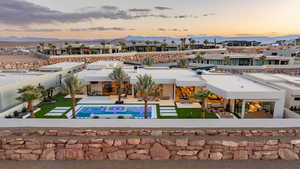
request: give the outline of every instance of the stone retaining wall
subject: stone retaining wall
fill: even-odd
[[[203,129],[199,130],[195,129],[176,130],[168,129],[161,130],[143,129],[125,130],[115,129],[34,129],[5,129],[0,130],[0,160],[170,160],[251,160],[276,160],[280,159],[291,160],[298,160],[300,151],[300,139],[296,137],[299,133],[300,129],[281,129],[267,130],[227,129],[221,130]],[[252,135],[245,134],[252,133]]]
[[[291,129],[293,128],[287,129],[104,129],[106,128],[100,129],[73,129],[69,128],[65,129],[44,129],[28,128],[26,129],[0,129],[0,137],[13,137],[20,136],[24,137],[31,136],[29,137],[38,136],[60,136],[64,137],[75,136],[86,136],[90,137],[99,136],[159,136],[157,137],[164,136],[193,136],[197,137],[197,136],[201,137],[210,136],[247,137],[264,137],[268,136],[269,137],[286,136],[291,137],[300,136],[300,128]]]

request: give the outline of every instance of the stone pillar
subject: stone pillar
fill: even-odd
[[[284,106],[285,98],[283,95],[279,100],[275,101],[274,111],[273,114],[273,118],[283,118],[284,116]]]
[[[243,100],[242,105],[242,109],[241,118],[244,119],[245,115],[246,102],[247,101]]]
[[[174,87],[173,94],[174,101],[176,101],[176,84],[174,84],[173,87]]]
[[[135,89],[133,83],[132,85],[132,95],[134,98],[135,94]]]
[[[230,112],[233,113],[235,112],[235,99],[230,99],[229,103],[230,101],[229,105],[230,103]]]
[[[226,110],[229,100],[228,99],[224,99],[224,102],[223,107],[226,112]]]

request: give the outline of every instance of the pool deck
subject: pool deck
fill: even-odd
[[[84,99],[80,100],[78,104],[113,104],[118,100],[118,96],[87,96],[89,97],[84,97],[82,98]],[[175,104],[174,100],[160,100],[158,101],[150,101],[147,103],[152,104],[158,104],[161,106],[174,106]],[[121,99],[123,100],[125,104],[136,104],[141,105],[139,104],[144,104],[144,101],[140,100],[137,98],[131,97],[133,96],[129,96],[126,98]]]
[[[180,128],[178,129],[187,128],[296,128],[300,127],[300,119],[246,119],[242,120],[238,119],[205,119],[207,120],[195,119],[191,120],[185,119],[162,119],[148,120],[140,119],[136,120],[128,119],[85,119],[83,120],[77,119],[25,119],[0,119],[0,128],[13,127],[32,127],[69,128]]]

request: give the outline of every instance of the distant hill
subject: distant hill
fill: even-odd
[[[278,40],[288,40],[298,38],[300,37],[300,35],[290,35],[286,36],[278,36],[274,37],[260,36],[245,36],[235,37],[215,36],[188,36],[190,37],[197,41],[202,42],[207,39],[207,40],[212,41],[217,40],[217,42],[229,40],[241,40],[254,41],[258,41],[264,43],[273,43],[277,41]],[[81,41],[83,40],[77,39],[66,39],[52,38],[32,37],[21,37],[21,38],[13,36],[8,36],[10,37],[0,37],[0,41],[7,41],[28,42],[49,41]],[[165,40],[169,42],[172,41],[179,42],[180,38],[169,37],[163,36],[129,36],[122,38],[118,38],[118,40],[135,41],[144,41],[148,40],[153,41],[163,41]],[[96,39],[92,40],[84,40],[84,41],[89,42],[93,42],[105,40],[115,40],[113,39]]]
[[[60,39],[54,38],[49,38],[33,37],[25,37],[19,38],[14,36],[10,36],[8,37],[0,37],[0,41],[61,41]]]
[[[214,41],[216,38],[217,42],[231,40],[241,40],[254,41],[258,41],[264,43],[273,43],[277,41],[278,40],[286,40],[295,39],[300,37],[300,35],[291,35],[287,36],[279,36],[275,37],[259,36],[249,36],[233,37],[215,36],[189,36],[192,38],[197,41],[202,42],[205,40]],[[180,38],[164,37],[153,37],[135,36],[128,36],[122,39],[127,40],[137,40],[135,41],[142,40],[152,40],[161,41],[165,40],[170,41],[176,41],[176,42],[180,41]]]

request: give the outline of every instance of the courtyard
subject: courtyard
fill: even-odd
[[[192,103],[194,104],[183,104],[177,103],[172,100],[163,100],[161,101],[153,101],[149,102],[149,106],[151,110],[150,113],[156,114],[152,116],[152,119],[200,119],[202,110],[200,104]],[[77,101],[76,112],[90,112],[90,114],[97,114],[101,108],[122,109],[122,107],[135,107],[135,109],[140,109],[139,111],[140,113],[144,111],[144,106],[143,101],[134,98],[124,99],[124,105],[118,105],[114,104],[116,100],[116,96],[106,97],[85,97],[78,95]],[[36,113],[36,118],[57,118],[55,119],[63,118],[67,118],[71,111],[71,99],[67,96],[58,95],[53,98],[55,102],[51,103],[42,103],[38,105],[41,110]],[[124,110],[114,110],[108,117],[108,111],[102,118],[110,119],[117,118],[123,119],[124,118],[133,118],[127,115],[132,112],[117,114],[114,112],[118,111],[122,112]],[[210,112],[206,112],[205,117],[209,119],[216,119],[218,118],[216,114]],[[95,118],[94,116],[87,118]]]

